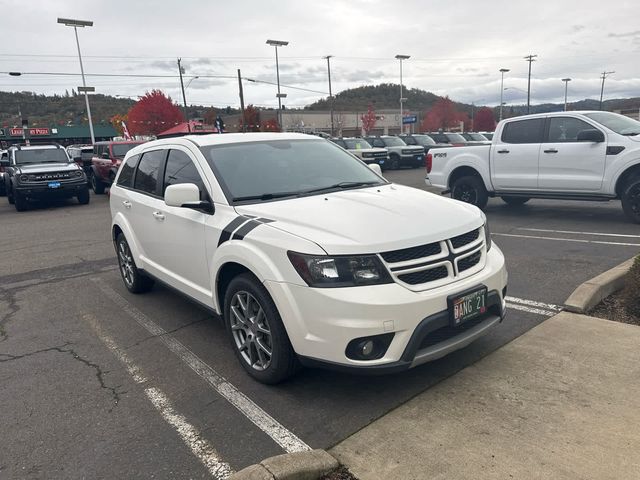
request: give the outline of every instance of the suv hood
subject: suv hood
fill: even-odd
[[[268,227],[276,228],[306,239],[317,244],[329,254],[359,254],[376,253],[410,247],[450,238],[480,227],[484,221],[480,210],[470,205],[413,188],[392,184],[383,186],[349,190],[325,194],[235,207],[238,213],[257,216],[274,220]]]
[[[61,172],[70,171],[75,171],[79,169],[79,168],[75,162],[70,163],[36,163],[17,165],[17,167],[21,173],[27,174],[32,173]]]
[[[416,153],[420,152],[424,152],[424,147],[415,145],[405,145],[403,146],[391,146],[385,147],[390,151],[399,151],[404,150],[409,151],[415,151]]]

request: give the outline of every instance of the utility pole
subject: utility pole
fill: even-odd
[[[533,55],[531,54],[523,58],[529,62],[528,75],[527,101],[527,114],[531,113],[530,112],[530,100],[531,78],[531,70],[532,62],[536,61],[534,60],[537,55]]]
[[[334,56],[330,55],[323,57],[327,60],[328,78],[329,89],[330,103],[330,107],[331,129],[331,134],[332,138],[335,134],[334,133],[334,99],[332,93],[331,72],[330,63],[330,59]]]
[[[241,110],[242,126],[242,132],[246,132],[245,109],[244,102],[243,87],[241,73],[240,69],[237,69],[238,80],[239,88],[239,93]]]
[[[183,99],[184,109],[184,114],[187,124],[187,128],[189,133],[191,133],[190,123],[189,120],[188,115],[187,104],[183,79],[183,68],[181,65],[181,58],[178,58],[177,60],[179,71],[180,81]]]
[[[599,109],[602,110],[603,108],[603,96],[605,80],[606,79],[608,75],[615,73],[615,71],[603,71],[601,77],[602,81],[600,99],[600,104]]]

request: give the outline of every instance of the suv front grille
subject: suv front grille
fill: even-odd
[[[422,290],[443,285],[476,273],[483,264],[485,252],[485,244],[480,227],[460,235],[438,242],[397,250],[380,253],[380,257],[385,261],[392,276],[397,281],[412,286],[412,290]]]
[[[61,180],[73,178],[77,177],[75,171],[70,171],[66,172],[52,172],[33,174],[28,175],[30,181],[42,181]]]

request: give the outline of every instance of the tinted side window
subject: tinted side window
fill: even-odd
[[[550,119],[549,129],[548,142],[552,143],[563,142],[577,142],[578,133],[585,130],[593,130],[594,127],[580,119],[568,117],[554,117]]]
[[[543,136],[544,118],[539,118],[537,119],[533,119],[518,121],[514,121],[506,124],[502,133],[501,139],[503,143],[522,144],[529,144],[542,143]]]
[[[125,187],[133,187],[133,176],[134,172],[139,160],[140,156],[138,155],[133,155],[122,165],[120,174],[118,178],[117,185]]]
[[[185,152],[178,150],[170,150],[166,166],[164,179],[163,196],[168,186],[173,185],[187,183],[193,183],[197,185],[200,191],[200,199],[206,199],[204,184],[191,158]]]
[[[143,154],[140,160],[135,177],[134,188],[141,191],[152,194],[157,194],[157,187],[160,168],[164,159],[166,154],[166,150],[155,150]]]

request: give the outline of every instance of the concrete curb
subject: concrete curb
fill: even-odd
[[[250,466],[230,476],[228,480],[317,480],[326,474],[338,468],[339,464],[335,458],[325,451],[319,449],[314,451],[290,453],[268,458],[258,464]]]
[[[582,284],[573,292],[565,302],[564,309],[570,312],[585,314],[606,297],[623,288],[625,278],[634,261],[634,257]]]

